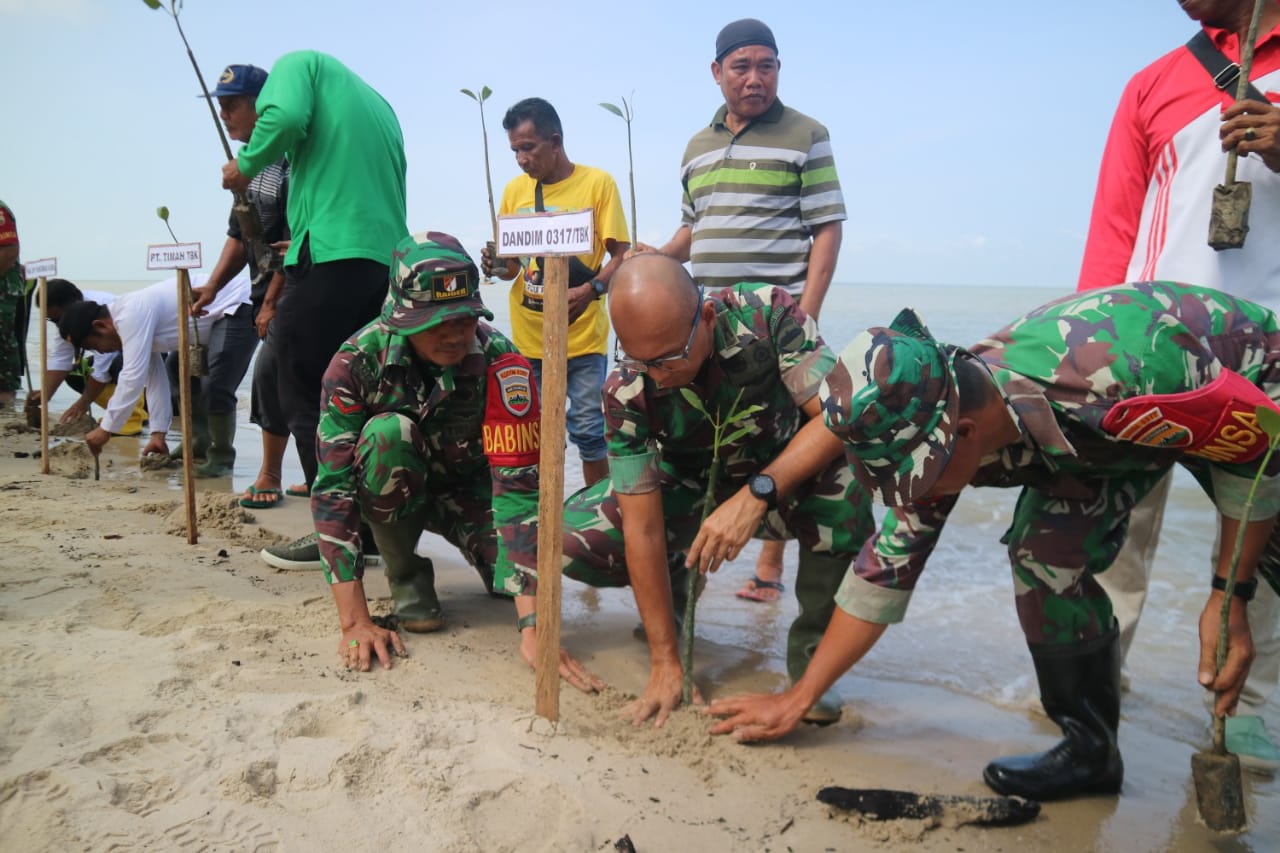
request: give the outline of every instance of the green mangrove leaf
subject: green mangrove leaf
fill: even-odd
[[[610,103],[602,102],[598,105],[619,117],[626,119],[622,111],[617,105]]]
[[[488,86],[484,86],[481,91],[480,97],[479,99],[482,103],[489,98],[493,91]]]
[[[753,427],[747,426],[748,427],[743,427],[722,439],[721,444],[726,445],[731,444],[748,435],[753,431]]]
[[[1257,406],[1256,413],[1259,425],[1273,441],[1280,436],[1280,412],[1268,406]]]
[[[687,388],[679,388],[680,392],[685,401],[697,411],[705,416],[709,416],[708,412],[700,398],[691,390]]]
[[[160,0],[142,0],[151,10],[159,9],[161,5]]]
[[[164,221],[167,222],[169,218],[169,209],[165,206],[160,206],[156,208],[156,213],[159,218]]]
[[[469,88],[463,88],[459,90],[463,94],[474,100],[479,100],[477,96]]]
[[[758,412],[766,408],[761,404],[755,404],[742,410],[731,413],[726,422],[730,424],[734,423]]]

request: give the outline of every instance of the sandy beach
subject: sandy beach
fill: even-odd
[[[104,456],[100,483],[81,443],[63,439],[50,455],[51,475],[39,473],[39,433],[11,414],[0,420],[0,694],[0,850],[308,850],[609,851],[626,834],[638,850],[1045,850],[1275,850],[1280,833],[1277,783],[1247,776],[1251,831],[1237,838],[1216,838],[1197,821],[1188,759],[1197,746],[1159,728],[1121,724],[1127,772],[1123,796],[1047,804],[1034,824],[1000,830],[933,821],[861,822],[816,801],[825,784],[985,796],[980,769],[994,755],[1046,747],[1056,727],[1018,703],[993,703],[961,690],[853,672],[842,680],[846,717],[828,729],[805,728],[775,745],[749,747],[706,734],[706,717],[680,711],[664,729],[632,728],[618,712],[647,676],[647,649],[633,638],[629,591],[598,593],[567,583],[564,643],[611,686],[593,697],[563,688],[558,726],[533,716],[533,675],[517,657],[511,606],[484,594],[473,572],[445,546],[433,551],[449,625],[442,634],[404,637],[410,654],[388,672],[350,673],[338,664],[334,608],[320,574],[278,572],[258,560],[260,546],[308,530],[307,502],[296,499],[266,513],[240,510],[226,480],[200,484],[198,545],[186,545],[181,495],[173,471],[139,471],[134,440],[113,440]],[[708,696],[780,686],[780,667],[754,647],[708,641],[697,646],[700,684]],[[700,609],[716,614],[734,613],[737,580],[711,585]],[[391,609],[381,572],[371,571],[366,583],[376,613]],[[769,623],[784,631],[789,615]]]

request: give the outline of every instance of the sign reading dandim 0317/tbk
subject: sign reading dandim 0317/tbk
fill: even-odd
[[[497,255],[501,257],[577,255],[591,253],[593,246],[593,210],[589,209],[578,211],[557,211],[503,216],[498,219]]]

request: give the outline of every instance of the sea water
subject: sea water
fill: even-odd
[[[1031,664],[1016,618],[1008,557],[999,540],[1009,525],[1017,490],[970,489],[962,496],[913,597],[905,622],[891,628],[854,671],[859,676],[942,686],[1006,706],[1031,706],[1037,694]],[[1213,509],[1190,476],[1177,469],[1146,610],[1126,667],[1133,687],[1123,703],[1126,721],[1196,746],[1203,744],[1206,715],[1195,680],[1198,655],[1197,618],[1209,591],[1209,555],[1216,523]],[[838,353],[865,326],[888,325],[901,307],[914,307],[939,340],[971,345],[1031,308],[1066,294],[1049,288],[848,284],[831,287],[819,321],[826,342]],[[732,594],[751,574],[759,545],[753,542],[736,561],[712,577],[698,616],[698,634],[708,642],[761,653],[764,667],[784,674],[786,630],[796,610],[789,587],[795,572],[796,549],[789,546],[784,580],[789,590],[778,605],[763,605],[737,599]],[[202,488],[224,487],[239,492],[252,483],[261,459],[260,432],[248,421],[250,370],[239,390],[238,456],[233,479],[203,483]],[[565,583],[565,624],[596,619],[599,608],[633,608],[628,590],[613,591],[601,596],[574,583]],[[484,286],[482,293],[499,329],[510,330],[506,284]],[[82,287],[121,293],[145,286],[147,282],[81,281]],[[582,485],[579,461],[571,444],[566,458],[566,491]],[[301,482],[302,474],[291,444],[284,463],[284,484]],[[62,410],[75,397],[65,386],[53,399],[54,411]],[[33,325],[29,342],[33,365],[38,366],[39,331]]]

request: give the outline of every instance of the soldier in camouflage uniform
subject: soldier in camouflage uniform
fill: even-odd
[[[820,457],[808,452],[804,434],[823,433],[816,391],[834,359],[813,322],[781,287],[746,283],[705,295],[676,260],[645,253],[623,263],[613,280],[609,307],[622,353],[603,390],[610,476],[572,497],[565,507],[565,575],[595,586],[632,585],[649,644],[652,666],[648,686],[630,712],[637,723],[656,713],[659,726],[680,700],[682,671],[677,652],[672,596],[684,591],[682,549],[688,549],[688,566],[714,572],[724,560],[732,560],[750,538],[799,539],[802,551],[795,593],[801,608],[788,637],[788,673],[800,677],[831,615],[839,581],[873,527],[869,502],[836,447]],[[713,418],[728,419],[735,407],[750,414],[726,429],[713,513],[699,525],[713,456]],[[805,710],[811,722],[829,723],[840,717],[839,699],[833,693],[815,698]]]
[[[20,372],[24,363],[21,345],[23,337],[18,327],[19,318],[25,320],[25,312],[20,309],[24,296],[24,284],[21,266],[19,262],[19,241],[13,216],[7,205],[0,199],[0,408],[13,404],[20,384]]]
[[[478,295],[479,273],[455,237],[430,231],[402,239],[392,255],[394,281],[380,317],[342,344],[323,376],[323,405],[317,434],[319,465],[311,502],[323,568],[337,604],[342,630],[340,653],[348,666],[367,670],[374,654],[389,668],[391,651],[404,652],[398,634],[372,624],[364,592],[360,523],[367,520],[381,553],[400,625],[411,632],[432,632],[444,626],[431,561],[413,550],[424,529],[439,534],[458,547],[489,590],[534,587],[510,579],[536,570],[538,403],[528,363],[505,337],[478,318],[493,319]],[[535,646],[534,600],[531,592],[515,598],[522,654],[532,666]],[[603,685],[564,652],[560,670],[571,683],[586,691]]]
[[[904,310],[889,328],[872,329],[849,344],[820,392],[832,442],[842,442],[858,479],[891,507],[878,536],[869,540],[841,588],[822,649],[800,683],[781,696],[737,697],[712,704],[711,712],[728,718],[712,730],[750,740],[777,737],[796,726],[796,709],[860,659],[890,624],[899,621],[959,493],[967,485],[1023,488],[1006,542],[1013,569],[1018,615],[1032,655],[1045,709],[1066,737],[1047,753],[995,760],[983,776],[996,791],[1042,800],[1119,791],[1124,771],[1116,740],[1120,709],[1120,657],[1111,603],[1093,576],[1108,569],[1125,538],[1129,511],[1176,462],[1187,467],[1207,491],[1221,516],[1222,542],[1233,543],[1267,436],[1257,426],[1256,408],[1280,399],[1280,335],[1275,314],[1260,306],[1210,289],[1153,281],[1086,292],[1044,305],[967,351],[935,342],[914,312]],[[1215,711],[1232,712],[1254,653],[1245,608],[1256,586],[1255,568],[1270,580],[1280,562],[1280,544],[1270,535],[1280,503],[1280,479],[1274,464],[1262,479],[1246,529],[1245,549],[1230,609],[1231,652],[1220,672],[1213,661],[1231,548],[1216,554],[1214,582],[1201,619],[1200,684],[1221,693]]]

